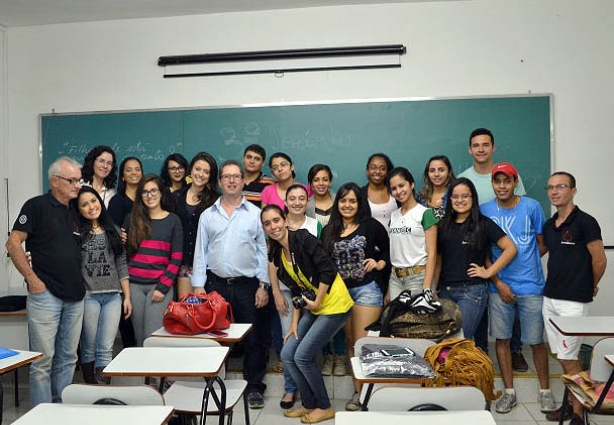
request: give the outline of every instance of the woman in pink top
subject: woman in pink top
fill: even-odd
[[[269,165],[273,174],[276,179],[276,183],[267,186],[261,193],[261,203],[263,209],[265,205],[273,204],[279,206],[283,211],[285,207],[286,192],[289,187],[296,183],[294,179],[296,175],[292,160],[287,154],[280,152],[276,152],[269,158]],[[308,197],[311,198],[312,192],[310,187],[302,184],[307,191]]]

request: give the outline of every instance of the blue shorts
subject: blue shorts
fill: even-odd
[[[351,297],[356,305],[365,306],[381,307],[383,304],[383,295],[379,287],[375,281],[361,286],[352,288],[348,288],[349,293]]]
[[[491,293],[489,299],[490,334],[493,338],[504,340],[511,339],[513,326],[516,314],[518,315],[521,333],[521,340],[523,344],[536,345],[543,343],[544,324],[542,315],[543,295],[516,295],[516,302],[512,304],[508,304],[502,301],[498,293]]]

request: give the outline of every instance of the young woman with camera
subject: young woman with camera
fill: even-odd
[[[284,416],[300,418],[303,423],[315,423],[334,418],[335,413],[327,393],[323,378],[317,364],[317,356],[321,349],[350,317],[353,301],[341,277],[320,241],[304,229],[293,231],[289,230],[287,217],[279,206],[271,204],[264,207],[261,213],[261,220],[265,231],[269,238],[269,271],[290,288],[292,294],[293,308],[292,321],[281,354],[283,365],[289,371],[301,394],[302,406],[286,410]]]

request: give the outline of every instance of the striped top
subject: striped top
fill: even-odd
[[[260,208],[261,206],[261,193],[267,186],[275,183],[275,181],[270,177],[262,173],[261,173],[259,178],[255,180],[248,184],[245,184],[242,191],[243,196],[250,202],[256,206]]]
[[[166,294],[173,285],[178,273],[183,257],[183,237],[181,221],[177,215],[170,213],[166,218],[151,220],[151,235],[146,239],[142,241],[136,254],[128,260],[128,270],[131,283],[151,285],[155,284],[158,291]]]

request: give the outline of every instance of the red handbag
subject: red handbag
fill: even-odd
[[[163,326],[169,333],[183,335],[191,335],[228,329],[233,321],[233,317],[231,305],[217,292],[213,291],[207,294],[203,293],[196,294],[194,293],[185,294],[178,302],[173,301],[169,302],[163,318]]]

